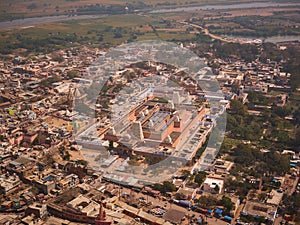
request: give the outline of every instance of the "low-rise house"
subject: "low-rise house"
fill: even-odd
[[[259,188],[261,183],[261,179],[253,177],[254,176],[247,176],[246,178],[246,182],[252,186],[253,188],[257,189]]]
[[[47,215],[47,208],[45,204],[33,203],[35,204],[30,205],[26,210],[26,212],[25,210],[26,215],[30,215],[34,214],[37,218],[42,218],[42,219],[46,217]]]
[[[247,201],[245,205],[241,214],[244,215],[261,216],[269,219],[270,220],[274,220],[277,212],[277,207],[273,205],[269,204],[262,203],[258,202],[251,201]]]
[[[269,204],[277,206],[279,205],[283,197],[283,193],[284,194],[282,191],[276,190],[273,189],[268,195],[268,198],[266,202]]]
[[[193,199],[196,195],[196,189],[192,188],[184,187],[183,188],[179,188],[176,194],[180,194],[181,195],[186,197],[183,199],[189,200]]]
[[[222,192],[224,184],[224,180],[220,178],[211,177],[207,177],[209,178],[206,178],[202,185],[202,188],[204,192],[206,192],[214,194],[220,194]]]
[[[13,175],[5,174],[0,177],[0,192],[1,192],[6,195],[18,189],[20,184],[21,184],[20,178],[15,174]]]
[[[217,161],[216,159],[214,166],[215,172],[221,174],[223,173],[228,174],[230,170],[234,164],[235,163],[219,159]]]
[[[78,184],[79,184],[79,180],[78,176],[74,174],[71,174],[66,176],[61,180],[59,181],[58,186],[62,189],[68,189],[73,187]]]
[[[27,132],[27,133],[23,135],[23,141],[27,142],[28,143],[32,144],[34,140],[38,137],[38,132],[36,131],[31,131]]]
[[[45,194],[49,194],[51,190],[55,189],[56,185],[55,176],[51,175],[47,176],[43,178],[39,176],[33,175],[25,177],[25,181],[30,183],[40,190],[41,192]]]

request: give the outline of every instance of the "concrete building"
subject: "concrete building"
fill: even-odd
[[[0,188],[1,192],[5,194],[5,195],[10,193],[14,191],[19,188],[19,186],[21,183],[21,181],[19,177],[15,174],[13,175],[5,174],[0,177]]]
[[[273,205],[257,202],[251,201],[247,201],[243,209],[242,214],[256,216],[260,216],[265,217],[271,220],[274,220],[277,212],[277,207]]]
[[[47,209],[46,204],[43,204],[35,203],[31,205],[26,209],[26,212],[25,210],[26,215],[30,215],[34,214],[37,218],[42,218],[42,219],[46,217],[48,212],[47,213]]]
[[[224,184],[224,180],[220,179],[221,178],[207,177],[203,183],[202,186],[203,191],[214,194],[220,194],[222,192]]]

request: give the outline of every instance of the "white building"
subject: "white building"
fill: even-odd
[[[203,191],[205,192],[219,194],[221,193],[224,185],[224,180],[216,178],[208,177],[204,182],[202,186]]]

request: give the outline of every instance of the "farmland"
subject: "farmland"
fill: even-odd
[[[125,2],[121,0],[99,0],[101,1],[93,0],[54,0],[50,2],[45,0],[31,0],[27,1],[21,0],[14,0],[10,1],[0,1],[0,21],[8,21],[14,19],[19,19],[31,17],[61,15],[86,14],[100,14],[107,13],[112,14],[125,12],[125,7],[128,6],[129,10],[145,10],[167,8],[184,7],[189,6],[213,4],[226,4],[239,3],[254,2],[247,0],[215,0],[211,1],[207,0],[194,0],[190,1],[172,0],[163,3],[158,0],[152,0],[148,1],[142,0],[130,0]]]

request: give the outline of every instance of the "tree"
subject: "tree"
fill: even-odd
[[[300,146],[300,127],[299,127],[298,128],[297,127],[295,131],[294,144],[296,146]]]
[[[293,114],[293,116],[295,119],[296,124],[299,124],[300,122],[300,108],[296,110],[295,111]]]
[[[184,180],[188,178],[191,174],[189,170],[183,170],[182,173],[182,179],[184,179]]]
[[[239,144],[234,150],[233,154],[235,157],[235,158],[234,162],[237,163],[247,166],[248,166],[252,165],[255,161],[255,158],[253,154],[252,153],[252,149],[247,145],[243,144]]]
[[[228,114],[227,117],[227,128],[228,130],[232,130],[239,126],[240,125],[239,123],[233,115]]]
[[[239,85],[237,84],[233,84],[231,88],[231,91],[236,94],[239,94]]]
[[[258,99],[257,94],[258,93],[254,91],[250,91],[249,90],[248,95],[247,97],[250,102],[254,102]]]
[[[290,169],[290,161],[289,156],[285,155],[281,155],[280,153],[276,152],[269,152],[264,155],[264,161],[268,167],[269,172],[273,173],[282,174],[288,172]]]
[[[175,195],[175,199],[179,200],[183,200],[187,199],[187,196],[185,194],[181,193],[176,193]]]
[[[200,187],[201,185],[204,181],[206,177],[207,173],[204,171],[199,171],[196,175],[194,180]]]
[[[291,111],[286,107],[274,107],[274,110],[273,110],[275,114],[282,118],[283,118],[291,113]]]
[[[233,114],[237,114],[243,116],[247,114],[247,107],[243,105],[243,103],[241,101],[237,100],[231,100],[230,106],[230,110]]]
[[[296,215],[296,219],[299,223],[300,219],[300,213],[298,209],[300,208],[300,193],[295,193],[291,196],[284,195],[283,198],[283,205],[285,205],[284,210],[283,208],[283,213],[286,213],[292,215]]]
[[[71,70],[67,72],[67,77],[68,79],[72,79],[76,77],[78,77],[79,72],[76,70]]]
[[[212,196],[201,196],[197,201],[198,205],[203,208],[210,209],[212,207],[217,205],[218,201],[216,197]]]
[[[225,213],[227,214],[231,213],[229,212],[234,208],[234,204],[233,203],[229,197],[223,196],[221,200],[219,202],[220,205],[224,206]]]
[[[236,180],[231,179],[227,179],[225,182],[225,189],[229,192],[234,191],[240,198],[242,200],[246,197],[250,189],[252,189],[251,185],[245,182],[240,182]]]
[[[260,124],[254,121],[251,121],[250,125],[247,128],[246,126],[246,131],[244,135],[245,139],[252,140],[250,141],[257,140],[261,137],[262,133],[262,129]]]
[[[163,190],[164,188],[163,192],[165,192],[163,193],[170,192],[176,191],[176,186],[172,183],[168,181],[164,181],[163,184]]]
[[[153,188],[156,190],[160,191],[162,193],[172,192],[176,191],[176,186],[172,183],[168,181],[164,181],[162,184],[158,183],[154,184]]]
[[[145,156],[145,163],[150,164],[148,165],[153,165],[158,163],[163,159],[159,158],[161,157],[153,156],[148,155],[150,156]]]

